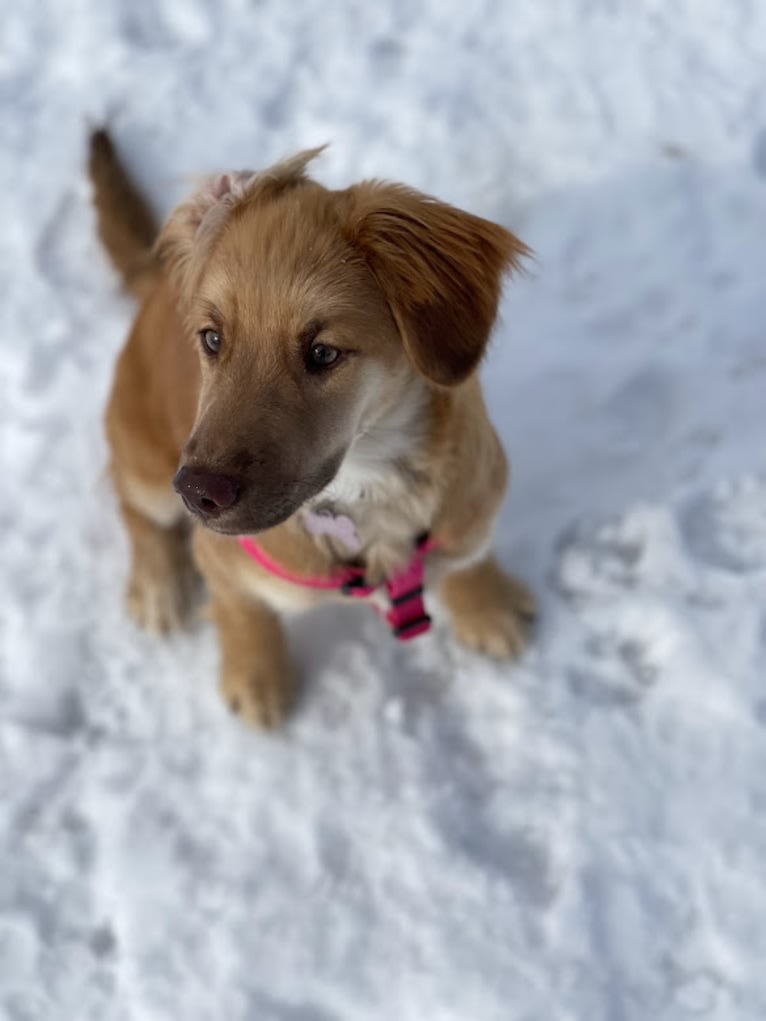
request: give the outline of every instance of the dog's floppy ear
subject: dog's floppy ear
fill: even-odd
[[[322,151],[323,147],[303,151],[263,171],[246,170],[223,173],[205,178],[196,192],[174,210],[166,222],[157,240],[156,250],[182,288],[193,286],[196,281],[197,273],[210,242],[220,231],[234,208],[246,202],[274,198],[306,181],[306,166]]]
[[[349,212],[345,231],[349,241],[362,253],[385,294],[411,362],[428,380],[447,387],[462,382],[476,369],[485,350],[496,315],[504,272],[517,268],[523,256],[530,254],[526,246],[504,228],[400,185],[370,181],[348,189]]]

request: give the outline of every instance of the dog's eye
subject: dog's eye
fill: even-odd
[[[200,338],[203,349],[207,355],[217,355],[221,347],[221,336],[216,330],[208,328],[200,332]]]
[[[329,368],[337,362],[340,357],[341,353],[337,348],[320,343],[311,346],[308,356],[307,367],[310,371],[319,371]]]

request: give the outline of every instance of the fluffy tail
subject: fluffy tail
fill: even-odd
[[[153,253],[153,246],[157,233],[157,222],[146,201],[129,177],[120,162],[110,137],[104,129],[93,131],[90,139],[89,172],[92,183],[100,239],[127,289],[139,297],[144,297],[152,287],[157,275],[157,263]]]

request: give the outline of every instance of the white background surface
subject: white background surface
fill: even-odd
[[[664,1021],[755,1021],[766,1016],[766,412],[766,7],[752,0],[622,3],[340,3],[225,0],[64,0],[7,6],[0,27],[0,360],[3,498],[0,503],[0,1017],[5,1021]],[[96,243],[83,166],[86,128],[105,119],[158,208],[166,213],[198,171],[264,164],[295,149],[332,141],[316,173],[333,186],[373,175],[402,180],[511,226],[537,251],[528,276],[509,285],[485,378],[492,412],[516,468],[497,543],[503,562],[531,579],[543,603],[542,629],[518,668],[498,667],[461,651],[443,631],[404,650],[364,608],[321,612],[291,629],[308,681],[303,705],[281,737],[254,736],[226,714],[215,689],[216,645],[206,626],[162,645],[133,630],[121,607],[128,552],[107,482],[101,418],[113,365],[133,313]]]

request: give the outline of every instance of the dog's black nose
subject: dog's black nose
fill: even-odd
[[[239,480],[224,474],[209,471],[203,468],[191,468],[184,466],[179,469],[173,480],[173,486],[183,499],[188,508],[204,518],[213,518],[234,505],[240,496],[241,484]]]

